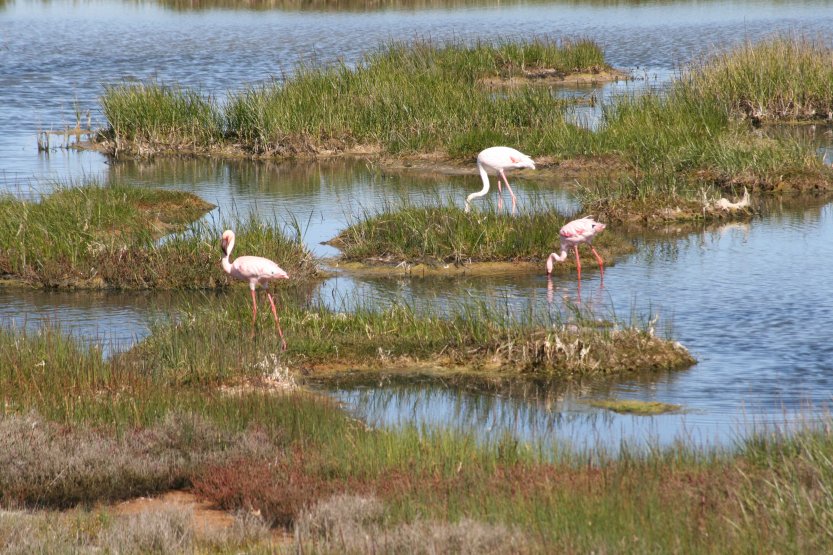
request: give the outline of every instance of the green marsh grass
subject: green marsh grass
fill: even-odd
[[[687,86],[719,105],[727,107],[733,112],[760,121],[804,120],[833,119],[833,51],[826,41],[799,36],[779,35],[769,40],[756,43],[746,42],[730,51],[712,56],[701,62],[682,77]]]
[[[222,140],[222,122],[217,103],[213,98],[193,90],[160,85],[154,82],[142,84],[107,85],[101,100],[102,110],[113,131],[114,138],[134,143],[165,146],[169,148],[184,148],[196,145],[210,145]]]
[[[595,150],[617,157],[633,170],[633,177],[622,180],[589,180],[580,187],[580,196],[586,210],[604,213],[614,219],[627,219],[628,215],[666,219],[691,219],[726,217],[725,213],[708,211],[708,204],[724,195],[733,193],[739,198],[744,186],[754,192],[829,189],[833,184],[833,173],[823,165],[814,148],[805,142],[784,136],[775,138],[756,133],[745,119],[752,105],[758,119],[782,120],[800,118],[801,114],[826,113],[832,100],[829,60],[833,58],[833,50],[805,40],[776,37],[759,43],[744,45],[717,57],[710,58],[686,68],[668,90],[622,99],[607,107]]]
[[[505,42],[472,44],[419,42],[414,44],[392,43],[366,55],[356,66],[338,65],[320,68],[301,64],[283,84],[276,82],[230,94],[228,101],[220,107],[206,99],[214,115],[200,140],[191,107],[193,91],[151,83],[138,85],[126,84],[108,87],[102,99],[113,139],[153,147],[175,148],[183,144],[209,149],[215,145],[214,121],[223,121],[222,137],[227,145],[237,145],[252,155],[299,155],[355,149],[376,149],[393,154],[446,151],[455,156],[468,156],[481,150],[484,144],[511,144],[531,146],[545,134],[573,135],[564,120],[563,109],[568,101],[557,99],[546,88],[507,89],[498,94],[480,82],[486,78],[519,76],[526,70],[545,68],[564,73],[608,69],[599,46],[587,40],[553,41],[542,39],[517,43]],[[176,122],[168,126],[159,122]]]
[[[396,429],[371,430],[323,399],[301,394],[283,395],[252,391],[228,396],[205,380],[180,381],[171,366],[149,373],[128,356],[103,360],[98,350],[83,347],[48,327],[38,332],[0,331],[0,384],[5,406],[0,419],[0,460],[0,501],[4,507],[54,508],[119,499],[182,486],[227,509],[257,510],[267,522],[297,530],[296,538],[309,552],[340,552],[359,541],[375,551],[427,551],[438,546],[483,545],[507,552],[697,552],[712,553],[829,551],[832,508],[828,494],[833,484],[833,437],[828,426],[804,430],[788,437],[763,434],[740,442],[736,449],[717,451],[679,444],[663,449],[626,448],[617,458],[591,451],[582,453],[565,448],[550,452],[503,436],[477,441],[472,435],[408,426]],[[6,541],[23,542],[13,531],[27,524],[6,513],[0,515],[0,533]],[[97,543],[110,528],[110,521],[89,523],[87,538]],[[41,528],[32,531],[31,542],[44,533],[55,542],[71,541],[59,530]],[[487,530],[504,531],[503,541]]]
[[[573,217],[561,216],[555,209],[537,204],[523,208],[517,216],[496,213],[490,210],[472,210],[469,214],[448,201],[425,207],[392,204],[372,212],[366,211],[358,221],[353,223],[329,243],[341,249],[343,259],[351,261],[425,262],[462,264],[472,262],[510,262],[525,261],[540,262],[543,273],[543,263],[552,251],[560,251],[558,230]],[[609,228],[597,237],[594,243],[605,261],[613,262],[616,258],[634,252],[633,243]],[[573,258],[558,267],[558,271],[574,271],[575,263]],[[595,260],[588,256],[585,263],[596,266]]]
[[[488,368],[510,372],[537,372],[564,376],[607,375],[646,370],[667,370],[688,367],[695,361],[685,349],[671,341],[658,338],[638,325],[601,324],[587,315],[538,314],[531,306],[525,311],[474,301],[453,306],[447,314],[400,304],[383,309],[359,301],[345,313],[322,307],[303,307],[286,302],[280,297],[281,323],[289,345],[281,362],[292,368],[379,368],[395,364],[399,366],[429,362],[450,367]],[[251,306],[243,294],[224,299],[209,300],[190,310],[176,323],[161,324],[148,339],[128,354],[149,365],[145,372],[160,371],[179,382],[198,381],[222,383],[252,368],[277,346],[274,326],[264,317],[254,342],[248,335]]]
[[[76,187],[64,185],[35,203],[10,196],[0,198],[0,274],[8,279],[42,287],[77,287],[143,289],[216,288],[229,286],[230,280],[220,269],[219,231],[197,219],[214,207],[189,193],[124,186],[102,186],[94,183]],[[240,250],[249,248],[263,256],[273,257],[294,277],[303,278],[315,273],[311,256],[301,243],[300,232],[296,224],[292,238],[283,232],[278,224],[264,225],[251,216],[221,223],[236,228]]]
[[[213,114],[201,139],[195,131],[190,90],[153,84],[111,86],[102,102],[125,107],[110,117],[110,134],[123,149],[190,151],[231,156],[276,157],[315,156],[346,152],[404,158],[423,157],[469,161],[486,145],[509,144],[540,160],[577,164],[586,174],[579,177],[585,209],[615,218],[652,210],[666,219],[695,219],[727,216],[703,211],[702,193],[708,193],[707,203],[748,188],[753,191],[830,189],[833,177],[809,145],[786,137],[766,138],[755,133],[747,118],[775,120],[825,117],[830,111],[830,48],[815,41],[775,36],[689,65],[666,90],[622,97],[606,107],[598,131],[573,125],[569,116],[577,101],[560,99],[544,86],[524,85],[496,88],[490,84],[548,67],[560,72],[607,70],[600,47],[586,40],[568,41],[483,42],[468,46],[458,43],[392,43],[366,55],[358,64],[321,67],[301,64],[285,81],[256,86],[229,95],[222,106],[207,98]],[[182,111],[181,117],[164,116],[172,109]],[[172,127],[161,125],[158,120],[181,122]],[[612,167],[625,178],[610,178]],[[216,121],[222,122],[218,141]]]

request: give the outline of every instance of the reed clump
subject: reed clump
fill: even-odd
[[[828,117],[833,96],[830,61],[833,57],[833,49],[802,39],[776,37],[759,43],[749,44],[689,66],[667,91],[620,99],[606,110],[594,150],[620,158],[632,171],[631,178],[588,180],[580,190],[584,207],[613,219],[632,219],[685,220],[721,218],[727,214],[710,209],[712,203],[727,194],[741,197],[744,187],[753,192],[829,190],[833,184],[833,172],[824,165],[812,146],[791,137],[769,137],[753,132],[750,122]]]
[[[760,122],[833,120],[833,50],[823,41],[800,36],[779,35],[769,40],[756,43],[746,42],[730,51],[715,55],[697,64],[681,77],[686,87],[728,109],[733,113]]]
[[[111,85],[106,86],[101,101],[102,110],[111,128],[115,141],[146,145],[150,148],[162,146],[168,149],[176,149],[215,144],[223,139],[223,122],[216,100],[210,96],[205,96],[198,91],[174,86],[164,86],[152,81],[147,83]]]
[[[542,264],[553,250],[560,252],[559,229],[572,218],[563,216],[553,209],[535,207],[516,216],[502,215],[489,210],[466,213],[460,208],[448,203],[434,206],[389,206],[377,212],[365,212],[360,220],[352,224],[329,243],[342,250],[341,258],[350,261],[394,263],[463,264],[482,262],[538,262]],[[596,238],[594,245],[607,262],[614,263],[616,258],[634,252],[634,244],[613,230],[607,230]],[[574,259],[570,259],[567,263],[558,267],[559,272],[575,271]],[[593,257],[587,257],[587,265],[597,265]]]
[[[94,183],[76,187],[63,186],[34,203],[9,196],[0,199],[0,277],[40,287],[67,288],[173,289],[218,288],[229,286],[230,280],[222,271],[219,264],[218,232],[206,224],[195,221],[214,207],[190,193],[125,186],[101,186]],[[242,248],[255,248],[257,253],[277,259],[295,277],[303,278],[316,273],[311,256],[301,243],[299,231],[289,238],[277,225],[265,225],[252,217],[234,222]]]

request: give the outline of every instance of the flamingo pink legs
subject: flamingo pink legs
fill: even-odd
[[[603,260],[599,254],[592,245],[589,245],[599,265],[601,281],[603,282],[604,274],[604,265]],[[573,246],[577,267],[577,276],[580,286],[581,274],[581,266],[578,248],[578,244]]]
[[[499,173],[498,183],[499,193],[499,198],[503,198],[502,197],[500,186],[500,178],[502,177],[505,184],[509,192],[512,199],[512,213],[515,214],[516,212],[516,197],[510,186],[503,170],[500,170]]]
[[[287,350],[287,344],[282,331],[273,298],[268,289],[266,291],[273,316],[274,317],[279,335],[282,342],[282,350]],[[257,312],[257,295],[255,289],[250,289],[251,293],[253,305],[253,310],[252,331],[251,336],[254,337]]]

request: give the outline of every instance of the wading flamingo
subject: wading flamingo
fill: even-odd
[[[602,281],[604,274],[604,270],[603,261],[601,257],[592,245],[592,241],[595,235],[605,229],[606,225],[595,221],[591,216],[571,221],[563,226],[559,231],[561,248],[561,254],[551,253],[547,260],[546,266],[548,275],[552,273],[554,261],[563,262],[567,259],[569,249],[573,249],[576,258],[578,279],[580,284],[581,276],[581,267],[578,250],[578,245],[584,243],[588,245],[596,258],[600,268]]]
[[[257,303],[256,288],[259,283],[266,292],[282,343],[282,349],[286,351],[286,343],[280,325],[273,298],[268,288],[269,281],[289,278],[288,274],[274,262],[266,258],[255,256],[239,256],[231,263],[229,257],[234,246],[235,238],[233,231],[227,230],[222,233],[221,246],[224,256],[221,261],[224,271],[233,277],[248,282],[251,293],[253,305],[252,336],[253,335],[257,312]]]
[[[497,184],[499,193],[498,208],[502,209],[502,194],[501,177],[512,197],[512,210],[514,215],[516,207],[516,198],[503,171],[508,169],[519,168],[526,168],[535,169],[534,161],[528,156],[510,147],[498,146],[484,149],[477,155],[477,166],[483,182],[483,187],[481,191],[470,194],[466,199],[465,206],[465,212],[470,212],[470,201],[488,194],[490,184],[487,169],[497,174]]]

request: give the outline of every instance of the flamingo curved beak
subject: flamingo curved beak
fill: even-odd
[[[221,249],[224,255],[227,255],[228,253],[227,251],[228,241],[227,237],[223,236],[221,240]]]

